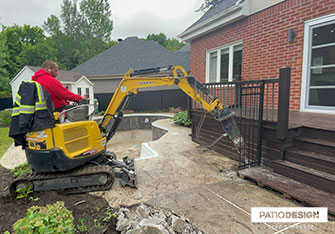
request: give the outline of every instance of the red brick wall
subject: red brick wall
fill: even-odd
[[[242,68],[242,80],[256,79],[279,78],[279,68],[288,66],[291,67],[290,110],[300,110],[300,101],[302,70],[304,27],[304,22],[307,20],[330,14],[335,12],[335,0],[287,0],[255,14],[196,39],[191,41],[190,58],[190,67],[191,73],[201,81],[205,83],[206,55],[206,51],[210,49],[241,40],[243,41]],[[288,33],[289,29],[294,29],[296,36],[292,42],[288,42]]]

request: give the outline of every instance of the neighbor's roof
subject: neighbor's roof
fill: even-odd
[[[189,52],[190,50],[190,45],[188,42],[187,44],[175,52]]]
[[[204,15],[198,20],[188,28],[185,31],[192,29],[192,28],[201,23],[224,11],[230,8],[236,4],[239,0],[223,0],[220,4],[204,13]]]
[[[72,71],[59,70],[58,72],[57,79],[62,82],[75,82],[80,79],[83,75],[80,74],[80,73]],[[30,69],[34,72],[38,71],[38,70],[42,68],[38,67],[32,66],[28,66],[26,67]]]
[[[157,67],[163,67],[171,65],[182,65],[187,70],[189,70],[189,50],[178,52],[171,52],[159,44],[155,41],[145,41],[135,37],[130,37],[113,46],[96,56],[73,69],[73,71],[78,72],[87,76],[95,76],[119,74],[124,74],[132,67],[134,70]]]

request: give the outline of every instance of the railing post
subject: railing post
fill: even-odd
[[[262,146],[262,133],[263,127],[262,129],[263,120],[263,116],[264,98],[264,81],[261,81],[260,85],[259,100],[259,105],[258,122],[257,145],[257,162],[260,166],[261,164]]]
[[[191,119],[191,115],[192,105],[192,99],[188,96],[186,96],[187,107],[188,119]]]
[[[278,99],[278,108],[277,137],[281,140],[285,140],[288,134],[289,113],[290,91],[290,79],[291,69],[290,67],[280,68],[279,86]]]

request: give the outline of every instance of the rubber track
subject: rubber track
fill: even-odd
[[[44,173],[35,173],[33,172],[20,175],[17,179],[14,180],[10,186],[10,192],[14,196],[16,188],[16,184],[21,183],[34,182],[32,181],[44,180],[64,178],[71,177],[77,177],[96,174],[108,174],[108,182],[104,185],[89,186],[69,188],[64,189],[60,188],[61,189],[55,190],[59,193],[64,194],[72,194],[88,192],[96,191],[100,191],[107,190],[111,188],[114,182],[114,174],[113,170],[110,166],[104,165],[97,165],[95,166],[88,166],[77,169],[70,172],[66,172]]]

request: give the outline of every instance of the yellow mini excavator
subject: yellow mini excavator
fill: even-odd
[[[134,160],[126,157],[121,160],[117,160],[114,154],[106,149],[107,143],[115,133],[123,116],[123,112],[133,95],[138,94],[139,88],[176,85],[190,97],[198,103],[219,121],[223,129],[233,143],[239,153],[244,155],[244,144],[238,128],[233,118],[233,113],[224,106],[217,97],[208,104],[201,95],[210,95],[207,90],[193,77],[188,74],[182,66],[172,66],[165,68],[154,68],[135,71],[131,69],[125,74],[114,94],[102,119],[99,123],[95,121],[86,119],[81,121],[58,123],[54,127],[26,134],[26,144],[25,152],[28,161],[34,172],[21,175],[10,185],[10,192],[14,195],[19,187],[32,187],[34,191],[42,191],[53,190],[65,194],[70,194],[111,189],[115,177],[120,178],[121,185],[136,186],[136,176]],[[148,76],[149,73],[157,73],[165,70],[169,75],[157,77]],[[114,119],[112,126],[107,125]]]

